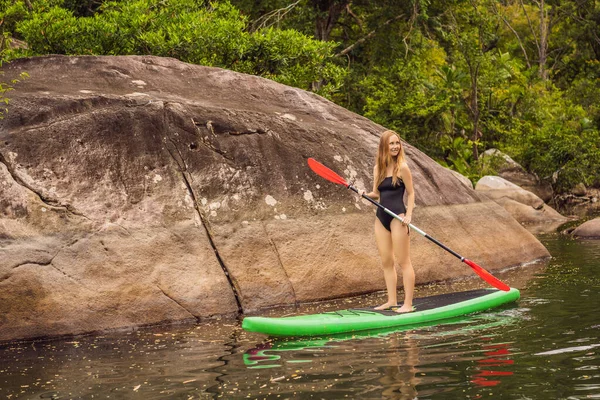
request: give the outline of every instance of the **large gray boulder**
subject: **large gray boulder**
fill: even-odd
[[[600,218],[596,218],[591,220],[587,221],[576,228],[572,231],[572,235],[577,238],[588,239],[600,239]]]
[[[485,195],[503,207],[518,221],[524,224],[549,224],[554,227],[568,221],[568,219],[549,206],[540,198],[536,195],[499,176],[484,176],[476,183],[475,190]]]
[[[470,179],[463,175],[458,172],[448,168],[449,171],[457,178],[458,178],[461,183],[471,189],[475,188],[474,187],[473,184]]]
[[[306,159],[312,156],[354,181],[357,187],[370,187],[373,158],[383,128],[312,93],[252,76],[155,57],[47,57],[16,60],[3,68],[7,80],[25,71],[31,76],[10,93],[9,112],[0,127],[0,340],[71,334],[252,311],[271,306],[354,295],[385,289],[373,236],[374,208],[343,188],[325,181],[307,169]],[[415,182],[416,196],[414,223],[449,246],[492,271],[549,256],[547,250],[499,205],[465,186],[452,173],[406,143],[406,151]],[[472,275],[471,269],[421,237],[414,237],[412,251],[418,284]]]
[[[501,177],[488,175],[478,180],[478,181],[474,189],[495,200],[502,198],[508,198],[538,210],[544,207],[544,201],[536,195]]]
[[[493,165],[500,177],[517,185],[525,190],[534,194],[539,197],[545,202],[549,202],[553,196],[553,190],[550,184],[541,182],[536,175],[528,172],[508,155],[496,149],[492,148],[482,153],[482,157],[485,163]]]

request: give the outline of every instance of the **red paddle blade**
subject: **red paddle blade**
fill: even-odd
[[[347,187],[349,186],[345,179],[333,171],[317,161],[313,158],[309,158],[308,163],[309,167],[317,174],[322,177],[334,183],[343,185]]]
[[[486,270],[474,262],[464,258],[463,262],[470,266],[480,277],[491,285],[502,291],[509,291],[510,287],[492,275]]]

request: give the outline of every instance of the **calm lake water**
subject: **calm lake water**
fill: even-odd
[[[542,241],[554,256],[548,263],[530,265],[497,276],[521,290],[521,300],[514,305],[433,326],[424,326],[396,332],[375,332],[362,336],[299,340],[270,340],[264,336],[241,331],[239,320],[218,320],[196,326],[165,327],[60,340],[8,344],[0,348],[0,399],[15,399],[97,399],[209,399],[216,398],[415,399],[600,399],[600,241],[576,241],[557,236],[541,236]],[[275,315],[374,305],[383,299],[382,293],[355,299],[305,306],[298,309],[270,311]],[[439,286],[418,287],[419,296],[483,287],[477,279]]]

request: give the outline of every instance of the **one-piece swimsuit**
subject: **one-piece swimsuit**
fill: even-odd
[[[397,215],[406,214],[406,208],[403,199],[405,191],[405,186],[401,178],[394,186],[391,176],[385,178],[379,185],[378,188],[380,195],[380,203],[385,207]],[[378,207],[376,214],[376,216],[382,224],[386,230],[391,231],[391,223],[394,218]]]

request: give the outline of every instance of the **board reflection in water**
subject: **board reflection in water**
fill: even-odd
[[[310,392],[322,396],[329,397],[328,393],[334,393],[352,398],[412,398],[455,390],[457,385],[471,384],[463,390],[500,385],[502,375],[512,375],[509,343],[494,343],[494,330],[514,323],[519,313],[514,306],[499,311],[444,321],[441,325],[416,326],[303,339],[268,339],[243,353],[243,361],[248,369],[257,370],[257,381],[267,373],[270,383],[260,390],[249,389],[255,397],[289,393],[300,393],[307,389],[305,382],[310,382]],[[450,360],[468,363],[469,379],[452,381],[453,377],[460,377],[459,372],[447,367]],[[323,375],[334,377],[333,382],[318,378]],[[501,378],[491,380],[487,378],[493,375]],[[322,385],[314,384],[320,380]]]

